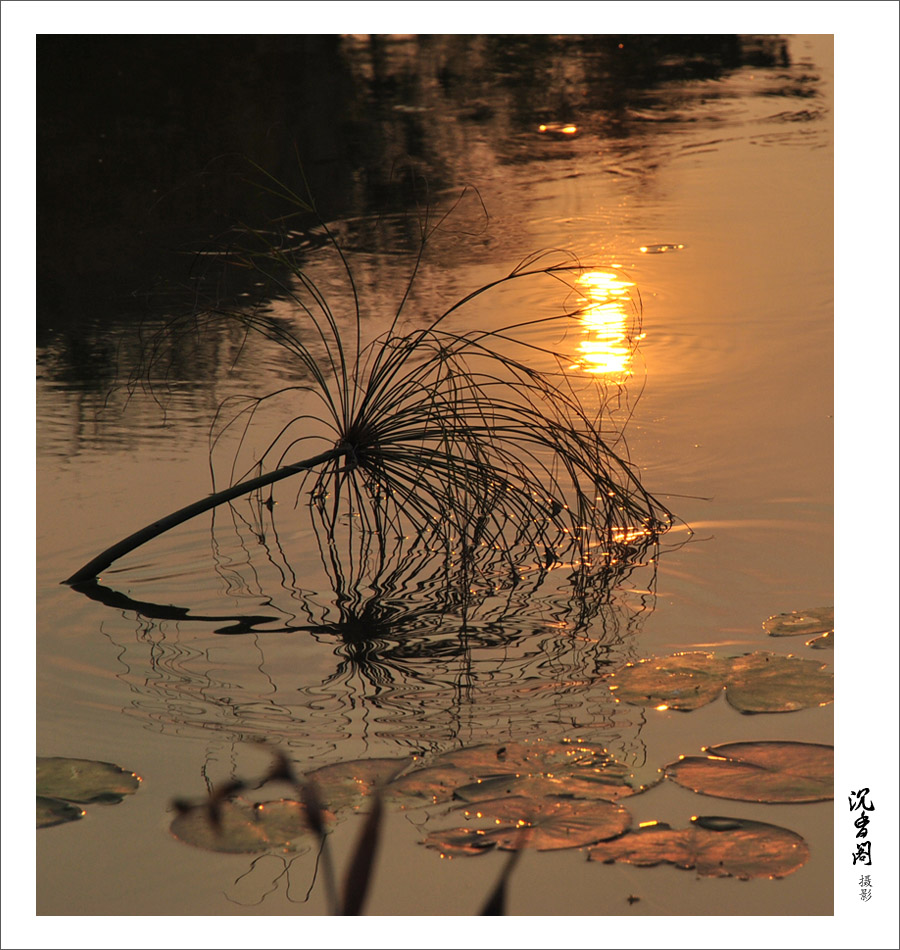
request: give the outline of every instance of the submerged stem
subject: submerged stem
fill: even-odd
[[[96,579],[101,572],[116,560],[157,536],[188,520],[235,498],[321,464],[352,453],[352,447],[344,443],[312,458],[285,466],[271,472],[218,491],[142,528],[103,551],[62,583],[72,586]]]

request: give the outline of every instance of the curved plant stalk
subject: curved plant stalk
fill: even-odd
[[[380,793],[376,788],[370,812],[367,817],[346,873],[343,902],[340,911],[340,915],[360,915],[368,892],[379,838],[383,807]]]
[[[553,564],[568,564],[576,574],[588,574],[628,560],[671,526],[671,513],[644,489],[637,474],[616,449],[622,434],[610,428],[601,408],[589,414],[564,367],[564,356],[522,340],[520,330],[552,320],[567,322],[581,314],[577,309],[492,330],[453,332],[446,322],[463,305],[511,281],[543,276],[566,283],[585,268],[569,255],[554,262],[533,254],[505,276],[472,292],[419,328],[403,331],[398,314],[409,299],[409,284],[386,334],[363,346],[361,304],[348,262],[335,236],[323,225],[349,283],[351,328],[347,331],[316,284],[288,252],[260,232],[248,231],[255,244],[239,261],[282,290],[283,297],[305,318],[302,326],[260,310],[241,311],[212,306],[172,324],[149,347],[148,365],[165,349],[167,333],[197,333],[224,322],[277,345],[295,360],[300,383],[251,401],[224,423],[217,412],[210,452],[227,432],[237,434],[240,451],[256,412],[275,397],[300,394],[317,399],[316,411],[297,414],[279,430],[240,481],[143,528],[104,551],[66,580],[71,585],[89,583],[112,562],[174,526],[226,502],[299,473],[301,492],[311,479],[312,514],[321,525],[320,548],[339,578],[342,560],[336,545],[341,525],[352,515],[363,535],[361,563],[372,562],[374,584],[399,546],[409,543],[439,555],[464,590],[480,576],[489,580],[502,569],[515,579],[524,571],[545,571]],[[426,214],[410,284],[419,269],[425,244],[444,219],[429,228]],[[556,359],[559,372],[536,370],[524,360],[534,356]],[[311,207],[286,189],[283,198],[306,212]],[[302,461],[291,461],[301,447],[308,456],[316,440],[321,451]],[[271,465],[273,471],[251,477]]]
[[[339,446],[310,459],[285,466],[277,470],[232,486],[212,494],[146,526],[106,549],[77,571],[63,583],[74,586],[93,580],[116,560],[163,533],[180,524],[233,499],[329,461],[348,455],[352,450],[350,446]]]
[[[504,865],[496,885],[483,906],[480,915],[506,915],[506,898],[507,884],[512,873],[521,856],[531,829],[525,825],[520,833],[516,848],[513,849]]]

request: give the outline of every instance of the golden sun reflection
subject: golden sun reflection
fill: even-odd
[[[593,271],[580,275],[575,284],[584,295],[580,314],[584,330],[584,338],[579,345],[579,360],[576,367],[591,373],[624,376],[630,376],[634,344],[644,334],[633,335],[633,325],[635,312],[632,295],[633,283],[620,274],[603,271]]]
[[[540,133],[551,133],[559,135],[575,135],[578,131],[575,124],[553,123],[543,124],[538,126]]]

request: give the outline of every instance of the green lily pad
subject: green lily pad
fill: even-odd
[[[833,676],[824,665],[814,661],[762,652],[756,652],[742,656],[722,659],[707,653],[682,653],[663,658],[651,658],[628,666],[608,679],[616,701],[662,709],[692,710],[711,702],[725,689],[728,702],[742,713],[787,712],[833,702]]]
[[[833,675],[824,664],[791,656],[781,656],[765,653],[754,653],[731,659],[732,667],[726,686],[726,700],[734,707],[744,713],[787,712],[810,707],[827,705],[834,700]]]
[[[350,807],[358,809],[371,794],[375,788],[386,785],[409,765],[410,759],[378,758],[371,758],[338,763],[322,767],[306,774],[305,780],[313,782],[322,801],[327,807],[333,810]]]
[[[620,834],[631,825],[631,816],[623,807],[607,801],[581,801],[547,798],[508,797],[470,805],[464,811],[465,817],[474,823],[481,823],[484,827],[457,828],[433,832],[426,837],[424,844],[447,855],[462,854],[480,854],[489,849],[516,850],[527,847],[543,851],[582,847]]]
[[[609,677],[608,682],[616,700],[634,705],[661,707],[685,711],[696,709],[716,699],[722,690],[729,670],[729,662],[710,653],[691,652],[677,654],[663,658],[649,658],[627,666]]]
[[[38,796],[80,803],[117,803],[122,801],[124,796],[134,794],[140,786],[141,779],[133,772],[127,771],[112,763],[60,757],[37,757],[36,792]]]
[[[631,831],[617,839],[600,843],[589,851],[589,860],[608,863],[623,862],[641,866],[652,866],[668,862],[682,869],[696,869],[697,874],[704,877],[779,878],[791,873],[804,865],[809,858],[809,847],[801,836],[787,829],[765,823],[740,819],[713,817],[694,817],[688,829],[677,830],[661,823]]]
[[[721,798],[766,803],[796,803],[822,801],[833,798],[833,746],[810,743],[779,741],[725,743],[705,749],[707,755],[682,757],[665,768],[665,775],[680,785],[699,793]]]
[[[63,800],[41,796],[36,797],[36,828],[49,827],[81,819],[86,813],[83,809]]]
[[[242,798],[219,802],[216,812],[217,820],[213,820],[210,808],[204,805],[193,807],[178,814],[170,825],[170,830],[175,837],[187,844],[210,851],[230,853],[260,853],[272,850],[291,852],[307,849],[316,839],[306,819],[306,808],[302,802],[283,800],[255,803]],[[325,813],[326,820],[333,820],[333,815]]]
[[[798,636],[809,636],[834,633],[834,607],[823,607],[774,615],[766,619],[763,623],[763,627],[769,635],[775,637]]]

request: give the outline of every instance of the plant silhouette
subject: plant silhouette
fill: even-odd
[[[581,397],[587,380],[564,370],[569,359],[529,342],[524,331],[538,323],[570,324],[582,312],[575,306],[554,315],[483,330],[453,330],[452,314],[501,285],[533,278],[549,278],[568,286],[585,267],[563,251],[531,256],[504,276],[473,291],[436,316],[410,325],[403,314],[427,247],[454,209],[435,219],[427,204],[420,218],[419,246],[407,287],[387,331],[366,343],[363,307],[342,243],[319,221],[343,267],[349,293],[350,329],[306,271],[286,237],[246,229],[227,257],[233,265],[253,269],[268,286],[274,285],[304,321],[299,326],[260,307],[240,309],[212,302],[170,322],[148,346],[145,369],[148,375],[173,335],[204,333],[223,326],[276,343],[293,362],[299,382],[238,405],[222,404],[213,424],[211,453],[227,435],[236,434],[240,450],[258,413],[276,399],[293,399],[300,408],[255,456],[253,466],[229,485],[142,528],[93,558],[64,582],[98,598],[99,577],[114,561],[180,523],[254,491],[270,511],[275,502],[270,485],[298,475],[297,497],[305,491],[322,558],[350,617],[361,582],[376,591],[392,589],[409,565],[438,564],[444,587],[465,599],[468,591],[510,589],[528,575],[540,581],[551,567],[565,565],[583,590],[587,579],[620,572],[672,525],[672,515],[644,487],[620,446],[621,436],[592,395],[591,409]],[[315,215],[312,202],[259,170],[265,184],[294,214]],[[534,368],[538,357],[556,369]]]

